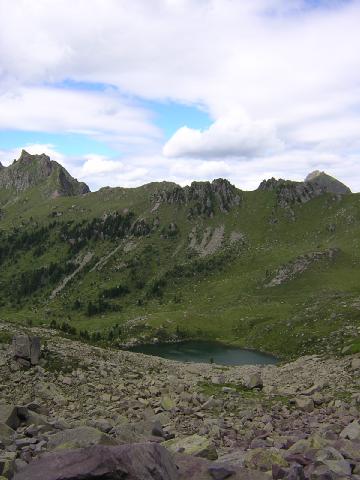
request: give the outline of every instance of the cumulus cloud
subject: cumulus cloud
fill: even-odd
[[[66,158],[63,154],[56,150],[55,146],[50,144],[26,144],[28,145],[23,145],[10,150],[0,150],[0,161],[3,166],[8,166],[20,157],[22,149],[24,149],[32,154],[40,154],[44,153],[54,160],[64,165],[66,164]]]
[[[185,126],[179,129],[169,140],[165,145],[163,149],[164,155],[170,157],[187,157],[210,158],[235,157],[254,157],[260,155],[268,155],[283,148],[283,143],[277,138],[274,127],[268,123],[262,122],[253,122],[242,112],[236,111],[218,119],[207,129],[203,131],[189,128]]]
[[[75,168],[78,160],[85,168],[78,172],[87,178],[133,185],[156,179],[175,179],[181,183],[188,180],[187,175],[211,175],[210,171],[229,176],[241,186],[254,187],[260,176],[299,176],[307,173],[308,167],[319,168],[331,158],[337,159],[330,166],[333,173],[341,173],[341,163],[347,166],[352,189],[359,177],[360,77],[360,57],[355,46],[360,44],[360,4],[359,0],[310,2],[306,0],[153,0],[76,0],[37,0],[35,4],[26,0],[0,0],[0,128],[58,132],[77,132],[95,137],[116,147],[120,160],[90,157],[71,161]],[[162,137],[150,113],[139,106],[138,98],[156,101],[172,101],[205,107],[214,122],[207,131],[197,131],[190,124],[176,132],[164,147],[165,158],[161,155]],[[100,92],[84,90],[81,81],[110,86]],[[69,81],[78,87],[59,88],[59,83]],[[191,163],[185,176],[180,169]]]
[[[160,130],[152,124],[150,112],[140,107],[133,105],[114,91],[102,92],[80,91],[72,89],[40,86],[42,87],[23,87],[0,95],[0,128],[17,130],[60,133],[67,132],[83,134],[111,142],[119,146],[130,145],[136,143],[140,145],[157,141],[162,138]]]

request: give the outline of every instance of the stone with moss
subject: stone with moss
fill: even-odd
[[[206,458],[212,460],[216,460],[218,456],[215,447],[210,439],[200,435],[196,434],[190,436],[181,438],[177,438],[165,441],[161,444],[174,453],[182,453],[199,457]]]
[[[262,448],[255,448],[247,452],[244,459],[244,465],[249,468],[266,472],[271,470],[273,465],[277,465],[281,467],[287,467],[288,463],[283,457],[280,450],[275,448],[270,448],[266,449]]]

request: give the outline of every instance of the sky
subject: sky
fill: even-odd
[[[22,147],[32,153],[46,153],[64,165],[73,176],[88,183],[93,191],[105,185],[134,187],[153,181],[169,180],[184,185],[194,180],[210,180],[220,177],[227,178],[238,187],[247,190],[255,189],[263,179],[272,177],[302,180],[313,170],[323,170],[349,185],[353,191],[360,191],[360,0],[75,0],[0,0],[0,162],[6,166],[18,157]]]

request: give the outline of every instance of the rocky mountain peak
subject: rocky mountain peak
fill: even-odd
[[[23,149],[17,162],[26,163],[28,163],[34,161],[44,160],[49,162],[51,161],[49,155],[48,157],[45,153],[39,154],[31,154],[25,150]]]
[[[322,171],[317,170],[310,173],[306,178],[304,182],[298,182],[281,179],[272,178],[267,180],[263,180],[259,185],[258,190],[272,191],[276,192],[279,206],[283,207],[287,207],[295,203],[305,203],[314,198],[326,193],[330,193],[338,195],[348,194],[352,192],[346,185]]]
[[[335,178],[329,175],[322,171],[316,170],[307,175],[305,179],[305,183],[309,184],[309,183],[321,189],[326,193],[343,194],[347,194],[351,193],[351,189]]]
[[[318,177],[322,175],[326,175],[324,174],[326,173],[319,170],[314,170],[316,171],[311,172],[306,176],[305,181],[306,182],[312,181],[313,180]]]
[[[22,150],[19,159],[14,161],[12,165],[0,169],[0,188],[19,193],[33,187],[40,186],[42,193],[46,196],[69,196],[87,193],[90,191],[88,186],[83,182],[79,182],[70,175],[65,168],[56,162],[51,160],[49,156],[45,154],[29,154],[26,150]]]

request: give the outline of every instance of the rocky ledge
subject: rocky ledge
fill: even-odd
[[[338,358],[307,356],[283,365],[225,367],[212,364],[185,364],[133,353],[99,348],[60,337],[55,332],[33,328],[27,332],[13,325],[1,324],[0,336],[3,340],[0,351],[1,402],[0,407],[0,478],[45,480],[118,479],[138,480],[143,479],[231,479],[360,479],[360,428],[359,421],[360,387],[360,357],[351,355]],[[42,341],[41,356],[36,365],[19,364],[19,357],[30,354],[9,343],[14,333],[28,333]]]

